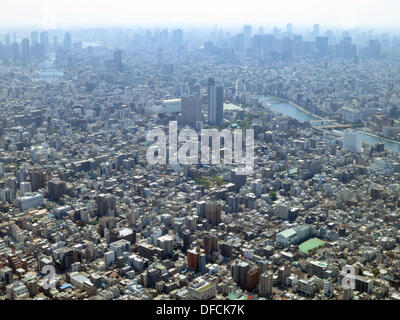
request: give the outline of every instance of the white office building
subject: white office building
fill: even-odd
[[[188,286],[188,290],[190,298],[196,300],[208,300],[215,297],[216,295],[216,287],[215,283],[212,283],[207,281],[200,277],[193,281],[191,285]]]
[[[343,147],[348,150],[359,153],[362,151],[362,144],[361,135],[358,133],[354,131],[350,130],[346,130],[344,133]]]
[[[290,202],[286,202],[286,203],[279,204],[278,209],[278,214],[281,219],[288,220],[289,216],[290,204]]]
[[[17,206],[22,210],[26,210],[35,207],[43,205],[43,198],[42,194],[38,193],[28,193],[21,197],[17,197]]]
[[[289,228],[281,232],[276,234],[276,242],[280,245],[284,246],[288,246],[302,242],[307,240],[315,234],[315,229],[314,227],[310,225],[304,224],[293,228]]]
[[[118,257],[122,255],[124,251],[125,252],[130,252],[130,245],[129,241],[122,239],[121,239],[110,244],[110,250],[114,252],[115,253],[115,257]]]
[[[22,194],[31,193],[31,183],[29,182],[20,182],[20,190]]]

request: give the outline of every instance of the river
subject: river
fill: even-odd
[[[297,120],[302,122],[307,121],[314,121],[319,120],[288,103],[280,101],[280,100],[273,97],[265,96],[259,96],[259,101],[267,105],[272,110],[291,117]],[[358,130],[357,131],[361,136],[363,144],[374,145],[379,142],[385,144],[385,149],[397,152],[400,152],[400,143],[377,137],[369,135]],[[343,131],[339,130],[334,130],[334,132],[338,134],[343,135]]]
[[[50,82],[62,80],[63,76],[64,73],[62,69],[60,69],[56,68],[55,63],[55,54],[50,54],[47,60],[39,64],[40,69],[36,76],[32,80],[39,81],[43,81]]]

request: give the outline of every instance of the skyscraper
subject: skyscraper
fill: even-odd
[[[181,105],[182,123],[185,125],[190,125],[195,126],[195,125],[197,121],[201,121],[201,99],[197,97],[193,96],[183,96],[181,99]]]
[[[282,41],[282,56],[285,60],[285,58],[290,58],[292,57],[293,49],[293,40],[289,38],[284,38]]]
[[[313,34],[314,36],[318,36],[319,34],[320,28],[319,24],[314,24],[313,29]]]
[[[69,50],[71,49],[71,37],[70,33],[65,33],[63,44],[64,46],[64,50],[68,51]]]
[[[38,43],[38,33],[37,31],[33,31],[30,33],[30,37],[31,45],[33,45],[37,43]]]
[[[157,62],[158,66],[161,66],[163,63],[163,52],[162,48],[159,48],[157,51]]]
[[[39,43],[34,43],[36,44],[32,44],[31,49],[31,50],[30,54],[32,58],[37,58],[41,59],[45,57],[45,49],[44,45]]]
[[[58,38],[57,36],[53,36],[53,49],[56,50],[57,50],[58,46]]]
[[[343,148],[350,150],[354,152],[359,153],[362,151],[362,142],[361,137],[356,131],[346,130],[344,133]]]
[[[347,59],[351,59],[356,57],[357,53],[357,46],[352,43],[352,38],[350,37],[345,37],[337,46],[337,56],[341,58]]]
[[[114,50],[114,64],[116,71],[122,72],[122,52],[120,50],[116,50],[115,52]]]
[[[181,45],[183,41],[183,30],[181,29],[174,29],[172,33],[172,37],[173,43],[177,45]]]
[[[245,25],[243,28],[244,37],[246,38],[250,38],[252,33],[252,26],[250,25]]]
[[[46,31],[44,31],[40,33],[40,44],[44,45],[45,49],[48,49],[49,43],[48,32]]]
[[[8,34],[6,34],[4,39],[5,43],[5,46],[8,47],[10,46],[10,35]]]
[[[244,39],[244,46],[245,50],[250,48],[251,47],[251,43],[252,27],[251,25],[245,25],[243,29]]]
[[[290,204],[290,202],[286,202],[288,203],[282,203],[278,205],[278,214],[280,218],[284,220],[288,220],[289,216]]]
[[[316,40],[316,44],[317,50],[318,50],[321,57],[327,55],[328,51],[328,37],[317,37]]]
[[[50,180],[48,183],[48,191],[49,193],[48,198],[53,201],[59,201],[60,197],[64,194],[66,193],[66,183],[62,181],[58,180]]]
[[[209,124],[218,125],[223,125],[223,86],[216,87],[214,78],[209,78],[208,81],[208,120]]]
[[[206,219],[207,217],[208,222],[214,225],[219,225],[217,224],[221,223],[221,206],[219,203],[215,202],[211,202],[206,204],[205,213]]]
[[[378,58],[380,57],[381,45],[379,41],[377,40],[370,40],[369,43],[369,48],[368,46],[369,52],[369,56],[373,58]]]
[[[17,42],[16,41],[16,35],[14,32],[14,40],[12,44],[12,56],[14,59],[18,59],[19,57],[19,47]]]
[[[115,198],[110,194],[99,194],[96,198],[97,211],[97,215],[101,217],[104,216],[110,216],[114,217],[116,214],[116,205]]]
[[[22,56],[21,56],[24,61],[28,61],[30,57],[30,48],[29,39],[23,39],[22,42]]]

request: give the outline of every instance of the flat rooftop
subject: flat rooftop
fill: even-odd
[[[304,253],[308,253],[309,251],[319,247],[326,243],[325,242],[317,238],[313,238],[306,241],[299,245],[299,250]]]

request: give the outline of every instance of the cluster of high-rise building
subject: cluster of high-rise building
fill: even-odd
[[[55,33],[51,42],[49,39],[49,31],[43,31],[39,33],[36,31],[31,31],[29,39],[28,37],[20,39],[16,39],[16,33],[14,33],[12,38],[9,33],[4,36],[4,41],[0,45],[0,58],[5,59],[11,59],[24,61],[45,59],[49,52],[53,51],[62,50],[69,51],[72,47],[71,34],[67,32],[64,36],[63,42],[59,44],[58,37]]]

